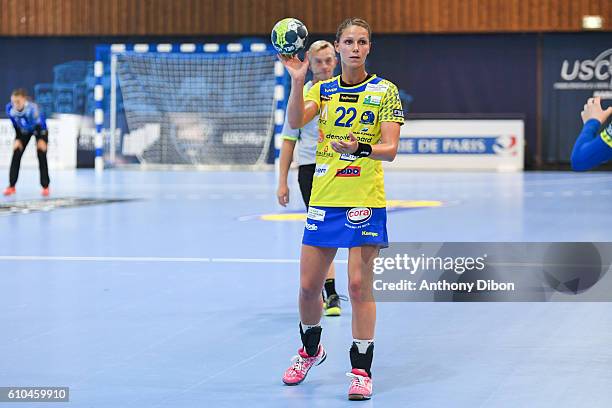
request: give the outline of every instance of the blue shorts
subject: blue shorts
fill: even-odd
[[[314,206],[309,208],[302,243],[308,245],[320,247],[347,248],[369,245],[388,247],[388,240],[386,226],[386,208],[346,207],[322,207]]]

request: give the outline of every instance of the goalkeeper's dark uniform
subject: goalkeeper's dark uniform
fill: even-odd
[[[22,142],[23,149],[15,149],[12,158],[9,177],[10,187],[15,187],[18,178],[21,159],[27,145],[31,137],[35,136],[37,142],[42,139],[48,145],[48,132],[46,122],[43,114],[39,111],[39,107],[31,101],[27,101],[23,109],[19,112],[10,102],[6,106],[6,112],[12,123],[16,133],[16,138]],[[45,189],[48,188],[50,182],[48,173],[47,156],[46,150],[37,148],[37,154],[39,163],[40,179],[41,186]]]

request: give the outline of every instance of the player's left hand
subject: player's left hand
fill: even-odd
[[[356,152],[358,148],[358,141],[351,131],[348,135],[350,139],[347,141],[341,140],[337,142],[333,141],[331,143],[332,149],[337,152],[343,154],[352,154]]]

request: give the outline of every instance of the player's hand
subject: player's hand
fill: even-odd
[[[332,149],[337,152],[343,154],[352,154],[356,152],[358,148],[358,141],[356,137],[351,132],[347,135],[350,137],[348,141],[341,140],[337,142],[333,140],[331,143]]]
[[[601,97],[594,97],[588,99],[586,104],[584,106],[581,116],[584,123],[591,119],[596,119],[602,124],[604,124],[609,116],[612,115],[612,107],[609,107],[605,110],[602,109],[601,104]]]
[[[278,58],[287,70],[292,79],[305,79],[308,72],[309,60],[306,56],[302,62],[297,55],[290,56],[278,54]]]
[[[286,184],[282,185],[279,185],[278,189],[277,190],[277,197],[279,204],[283,206],[284,207],[286,207],[289,202],[289,190],[288,186]]]

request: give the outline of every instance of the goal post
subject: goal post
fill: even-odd
[[[241,42],[224,44],[209,43],[157,44],[117,44],[96,46],[94,99],[96,104],[94,119],[96,127],[96,169],[133,164],[156,168],[240,168],[267,167],[278,155],[278,142],[284,117],[287,79],[284,69],[270,44]]]

